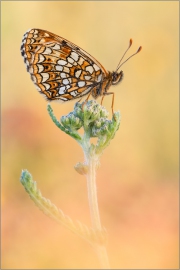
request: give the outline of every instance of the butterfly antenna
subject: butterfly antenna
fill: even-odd
[[[128,57],[122,64],[120,60],[120,62],[117,69],[116,68],[116,72],[117,72],[119,68],[131,58],[135,55],[139,53],[142,49],[142,46],[140,46],[136,52],[129,57]],[[124,56],[123,55],[123,57],[124,57]],[[121,63],[121,64],[120,65],[120,63]]]
[[[121,65],[121,63],[124,57],[131,46],[133,41],[131,40],[133,39],[130,39],[128,48],[127,48],[119,62],[117,68],[116,69],[116,73]]]

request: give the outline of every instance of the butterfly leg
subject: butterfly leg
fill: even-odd
[[[105,95],[103,94],[101,101],[101,105],[102,105]]]
[[[83,108],[85,104],[86,104],[91,94],[92,94],[91,91],[90,92],[82,105],[82,110],[83,112]]]
[[[103,100],[106,94],[107,95],[113,95],[112,98],[112,103],[111,107],[112,111],[112,114],[114,114],[114,109],[113,111],[114,105],[114,92],[104,92],[101,100],[101,106],[103,101]]]
[[[82,100],[82,96],[78,101],[78,103]]]

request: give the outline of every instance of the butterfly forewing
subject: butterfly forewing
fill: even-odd
[[[49,100],[57,100],[64,102],[77,98],[79,98],[87,94],[93,90],[95,94],[103,85],[103,81],[108,75],[108,73],[100,63],[89,54],[82,49],[71,42],[50,32],[38,29],[32,29],[24,34],[21,47],[21,53],[24,58],[25,63],[33,81],[39,91]]]

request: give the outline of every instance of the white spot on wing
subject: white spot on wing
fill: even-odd
[[[98,77],[97,82],[100,82],[102,79],[102,75],[101,73]]]
[[[67,85],[66,88],[67,91],[70,87],[70,85]]]
[[[78,92],[76,91],[71,91],[70,94],[75,97],[77,96]]]
[[[77,61],[79,57],[78,58],[78,54],[73,51],[71,53],[71,57],[76,61]]]
[[[43,84],[45,87],[47,91],[50,87],[50,85],[46,83]]]
[[[55,44],[55,45],[51,47],[56,50],[60,50],[60,48],[61,48],[59,44]]]
[[[58,63],[60,65],[66,65],[67,63],[67,61],[63,60],[58,60],[57,64]]]
[[[82,65],[84,61],[84,60],[81,56],[78,62],[79,65]]]
[[[59,92],[59,94],[64,94],[66,89],[65,90],[65,86],[61,86],[63,87],[60,87]]]
[[[75,73],[75,77],[78,78],[80,77],[78,76],[80,76],[82,71],[81,70],[77,70]]]
[[[33,68],[31,66],[29,69],[29,73],[33,74],[34,72],[33,73]]]
[[[71,83],[71,79],[70,78],[68,79],[63,79],[63,84],[67,85],[67,84]]]
[[[66,78],[67,74],[63,72],[61,73],[60,74],[61,79],[62,78]]]
[[[49,78],[49,74],[47,73],[41,73],[42,79],[43,77],[42,82],[43,82],[47,81]]]
[[[84,80],[89,80],[93,77],[87,75],[83,77],[86,79]]]
[[[49,37],[49,34],[45,32],[44,35],[48,37]]]
[[[67,58],[67,59],[69,63],[73,64],[74,62],[74,60],[70,57]]]
[[[85,82],[83,81],[79,81],[78,84],[79,87],[83,87],[85,84]]]
[[[62,71],[63,69],[63,67],[59,65],[56,65],[55,68],[57,71]]]
[[[30,44],[33,44],[35,41],[35,39],[31,38],[30,40]]]
[[[41,54],[39,54],[38,64],[39,63],[40,63],[44,61],[45,59],[45,57]]]
[[[67,66],[68,67],[70,67],[71,69],[72,65],[73,64],[68,63]]]
[[[88,71],[89,71],[91,75],[93,72],[94,71],[92,66],[88,66],[85,68],[87,72]]]
[[[38,70],[40,74],[44,69],[44,67],[42,65],[38,64],[37,63]]]
[[[60,99],[60,100],[67,101],[67,98],[61,96]]]
[[[51,49],[47,47],[43,53],[44,54],[51,54],[52,52],[52,50]]]
[[[95,63],[93,66],[96,72],[97,71],[100,69]]]

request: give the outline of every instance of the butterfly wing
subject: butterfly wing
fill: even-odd
[[[98,61],[82,49],[71,42],[50,32],[38,29],[32,29],[24,34],[21,47],[21,53],[24,59],[24,61],[27,67],[27,71],[29,72],[34,83],[39,92],[43,94],[48,100],[57,100],[63,102],[69,101],[73,99],[82,97],[94,89],[101,88],[102,81],[107,77],[108,73]]]

